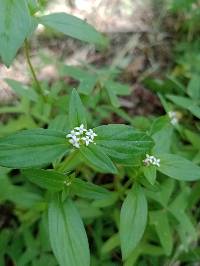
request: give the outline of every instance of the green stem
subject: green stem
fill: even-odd
[[[36,86],[35,88],[38,94],[41,95],[46,101],[45,95],[44,97],[43,91],[40,85],[40,83],[36,75],[36,73],[30,59],[29,46],[27,39],[25,39],[25,51],[26,59],[32,75],[34,81]]]

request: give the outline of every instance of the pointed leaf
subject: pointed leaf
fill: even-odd
[[[156,180],[156,167],[152,165],[148,166],[143,167],[143,171],[144,175],[151,185],[155,185],[154,184]]]
[[[33,183],[43,188],[53,192],[57,192],[63,189],[64,187],[64,182],[65,182],[67,178],[66,175],[60,173],[52,170],[34,169],[27,169],[22,171],[23,176],[24,176]]]
[[[39,18],[39,22],[45,26],[74,38],[91,43],[97,44],[103,46],[105,46],[107,42],[105,38],[90,25],[87,22],[76,17],[66,13],[52,13],[54,14],[47,15]]]
[[[89,247],[87,237],[82,220],[77,210],[72,201],[68,198],[65,202],[61,202],[59,195],[55,195],[49,205],[48,217],[49,221],[49,232],[51,245],[53,250],[54,254],[58,261],[60,266],[89,266],[90,264]]]
[[[150,214],[150,223],[154,224],[155,228],[159,238],[164,250],[166,255],[168,256],[171,254],[173,246],[173,240],[171,228],[169,224],[167,213],[165,211],[161,210],[162,211],[152,211]]]
[[[16,92],[16,94],[22,97],[24,97],[35,102],[38,100],[38,96],[36,92],[32,89],[34,88],[28,87],[15,80],[10,79],[6,79],[7,84]]]
[[[73,90],[70,97],[69,110],[69,116],[70,128],[73,129],[73,128],[81,125],[82,124],[86,127],[87,127],[86,114],[86,112],[81,100],[76,90],[74,88]]]
[[[82,146],[84,147],[81,147],[80,151],[82,155],[82,157],[85,163],[89,166],[93,168],[97,171],[104,173],[111,173],[116,174],[117,172],[117,170],[115,166],[111,160],[104,152],[101,148],[94,144],[90,144],[88,147]]]
[[[24,0],[11,1],[9,0],[1,0],[0,3],[0,55],[4,63],[8,66],[11,64],[18,50],[21,46],[27,36],[31,26],[31,19],[26,1]]]
[[[163,173],[168,176],[179,180],[186,181],[192,181],[200,179],[200,167],[195,164],[192,162],[180,156],[172,154],[161,154],[163,155],[158,155],[158,158],[160,158],[160,167],[157,168],[157,170]]]
[[[95,133],[98,135],[95,139],[96,144],[101,147],[108,156],[118,163],[128,164],[132,165],[134,160],[138,158],[138,156],[143,155],[153,146],[153,142],[151,138],[144,133],[134,130],[134,128],[130,126],[119,124],[112,124],[100,126],[94,129]]]
[[[112,193],[110,192],[106,189],[102,187],[96,185],[90,182],[87,182],[82,180],[78,178],[75,178],[72,183],[71,188],[72,190],[77,196],[85,198],[98,200],[102,200],[106,199],[110,197]]]
[[[127,259],[128,257],[131,253],[137,246],[143,235],[146,226],[147,218],[147,203],[145,195],[143,189],[138,185],[134,185],[132,189],[129,192],[122,206],[120,217],[120,235],[121,245],[123,260]]]
[[[65,155],[69,150],[69,145],[65,137],[65,133],[57,131],[46,129],[33,129],[19,132],[4,138],[0,138],[0,165],[11,168],[27,168],[41,166],[50,163],[61,156]]]
[[[200,77],[198,75],[194,75],[190,81],[187,88],[188,95],[195,100],[195,101],[200,99]]]

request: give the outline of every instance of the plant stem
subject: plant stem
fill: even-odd
[[[36,75],[36,73],[30,59],[29,46],[27,39],[25,39],[25,51],[26,59],[32,75],[34,81],[36,86],[35,88],[38,94],[41,95],[46,101],[45,95],[44,97],[43,91],[40,85],[40,83]]]

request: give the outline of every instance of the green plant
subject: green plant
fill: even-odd
[[[10,1],[2,0],[0,6],[3,11],[0,32],[8,37],[0,39],[1,57],[5,64],[10,65],[18,49],[24,41],[27,60],[33,76],[33,84],[25,86],[14,80],[5,80],[19,97],[15,105],[0,107],[0,114],[16,114],[8,116],[6,122],[0,125],[0,177],[1,181],[0,192],[0,200],[11,212],[11,224],[3,226],[0,238],[0,265],[6,265],[9,261],[17,265],[41,265],[82,266],[97,265],[101,266],[122,265],[171,265],[178,260],[184,262],[199,261],[198,234],[198,224],[199,212],[192,213],[199,200],[200,159],[199,152],[200,142],[199,135],[194,132],[198,126],[193,124],[192,115],[199,116],[199,94],[196,75],[190,82],[185,92],[185,86],[171,78],[167,82],[155,80],[146,80],[146,82],[160,93],[160,98],[166,111],[166,115],[146,118],[140,117],[136,119],[120,108],[120,100],[117,96],[130,94],[128,86],[117,82],[117,73],[112,69],[80,68],[58,64],[60,76],[69,76],[79,81],[77,90],[61,81],[56,81],[48,88],[44,82],[39,82],[29,56],[28,40],[30,33],[29,21],[33,24],[41,23],[72,37],[93,43],[106,44],[104,37],[87,24],[76,18],[65,14],[53,14],[39,18],[34,15],[37,8],[35,1],[29,1],[29,10],[26,1]],[[192,114],[184,113],[189,126],[182,123],[178,114],[183,114],[181,109],[178,113],[168,100],[188,110]],[[112,123],[112,112],[123,118],[124,124]],[[19,18],[24,28],[17,37],[15,18]],[[180,88],[184,88],[181,92],[182,96],[173,95],[180,92]],[[185,139],[190,143],[185,145]],[[186,91],[191,99],[186,96]],[[185,181],[193,181],[192,184]]]

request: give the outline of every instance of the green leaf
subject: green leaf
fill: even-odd
[[[159,189],[158,191],[152,191],[150,190],[146,191],[147,197],[152,199],[160,203],[163,207],[167,208],[169,201],[171,198],[172,194],[174,190],[175,184],[175,180],[171,179],[165,179],[165,181],[160,184]]]
[[[59,114],[61,115],[57,115],[54,119],[49,122],[49,124],[48,129],[61,131],[65,131],[65,132],[69,131],[69,127],[68,129],[69,124],[68,120],[68,116],[64,114]]]
[[[125,85],[126,84],[121,84],[121,83],[110,80],[107,80],[104,84],[104,86],[108,89],[112,91],[117,95],[128,95],[130,94],[130,90],[129,86]]]
[[[90,72],[85,70],[78,67],[77,67],[66,65],[62,66],[61,67],[61,71],[62,75],[72,77],[80,82],[78,90],[78,92],[86,95],[90,95],[97,81],[98,77],[95,73],[90,73]]]
[[[156,167],[152,165],[148,166],[143,167],[143,171],[144,175],[151,185],[154,185],[156,180]]]
[[[194,104],[193,105],[188,107],[188,110],[195,116],[200,119],[200,107]]]
[[[25,169],[27,170],[23,170],[22,173],[25,177],[33,183],[43,188],[53,192],[57,192],[63,189],[64,187],[64,182],[65,182],[67,178],[66,175],[60,173],[52,170],[33,169]]]
[[[168,256],[171,254],[173,246],[173,241],[172,232],[169,223],[167,214],[164,210],[160,210],[158,211],[154,211],[150,212],[150,223],[154,225],[159,238],[164,250],[166,255]]]
[[[94,168],[94,170],[104,173],[111,173],[116,174],[117,172],[117,170],[115,166],[111,160],[104,152],[101,148],[94,144],[90,144],[88,147],[84,146],[81,147],[80,150],[82,157],[85,163],[89,166],[93,168]]]
[[[191,239],[191,241],[196,241],[197,237],[195,227],[192,222],[190,218],[186,212],[186,208],[188,207],[188,201],[189,199],[187,191],[181,191],[183,192],[179,193],[173,201],[168,207],[168,209],[173,215],[179,223],[177,224],[178,226],[179,232],[183,238],[185,238],[184,244],[187,248],[189,244],[187,239]]]
[[[160,167],[157,168],[157,170],[168,176],[179,180],[186,181],[194,181],[200,179],[200,167],[196,165],[192,162],[184,158],[177,155],[169,154],[161,154],[157,157],[160,158]]]
[[[7,200],[8,200],[23,208],[25,208],[29,209],[41,202],[43,201],[43,199],[40,195],[28,190],[25,187],[21,186],[11,186],[11,187],[7,192]]]
[[[15,80],[10,79],[6,79],[7,84],[16,92],[19,96],[24,97],[35,102],[38,100],[38,96],[36,92],[30,87],[28,87]]]
[[[112,105],[115,107],[119,107],[121,105],[118,99],[117,95],[129,95],[130,91],[128,86],[121,84],[117,82],[115,82],[111,80],[107,80],[104,84],[104,85],[106,89]]]
[[[92,206],[99,207],[99,208],[103,208],[108,207],[115,204],[119,198],[119,194],[117,192],[113,192],[109,194],[109,198],[108,196],[103,199],[104,198],[96,200],[93,203],[92,201]]]
[[[33,129],[19,132],[4,138],[0,139],[0,165],[11,168],[25,168],[36,167],[44,165],[50,163],[61,156],[65,155],[69,150],[69,145],[65,137],[65,133],[57,131],[45,129]]]
[[[132,189],[129,192],[122,206],[121,212],[120,215],[120,235],[121,245],[123,260],[126,260],[134,249],[136,248],[143,235],[146,226],[147,218],[147,203],[145,195],[142,188],[138,185],[134,185]]]
[[[73,129],[73,128],[81,125],[82,124],[86,127],[87,127],[86,112],[81,100],[76,90],[74,88],[73,90],[70,97],[69,110],[69,116],[70,128]]]
[[[200,77],[196,75],[194,75],[190,81],[187,88],[188,95],[196,101],[196,100],[200,99]]]
[[[170,149],[172,140],[173,128],[172,126],[168,124],[163,128],[154,134],[153,135],[152,137],[155,143],[155,147],[154,145],[152,152],[155,153],[166,153],[170,152]]]
[[[120,107],[120,103],[118,98],[116,94],[113,90],[111,90],[108,88],[106,88],[108,95],[110,99],[111,104],[115,107]]]
[[[15,1],[7,0],[1,0],[0,3],[0,55],[2,59],[6,66],[10,66],[18,50],[21,46],[27,36],[30,29],[31,23],[29,12],[27,4],[25,0],[19,0]]]
[[[79,39],[79,40],[103,46],[105,46],[107,43],[106,39],[99,33],[90,25],[85,21],[73,16],[66,13],[52,13],[54,14],[47,15],[39,18],[39,22],[45,26],[62,33],[73,38]]]
[[[120,245],[119,233],[118,235],[118,233],[113,235],[103,244],[103,245],[101,249],[101,253],[104,254],[109,254],[111,252]]]
[[[200,135],[194,132],[187,129],[184,129],[184,133],[188,141],[193,145],[195,149],[200,150]]]
[[[72,190],[77,196],[90,199],[98,200],[102,200],[106,199],[110,197],[111,193],[107,190],[90,182],[86,182],[78,178],[75,178],[73,181],[71,186]]]
[[[51,245],[54,253],[58,261],[60,266],[89,266],[90,264],[89,247],[86,234],[83,223],[77,210],[72,201],[68,198],[65,202],[61,202],[59,195],[55,195],[49,205],[48,220],[49,218],[49,232]]]
[[[98,135],[95,139],[96,144],[102,148],[104,152],[116,162],[125,164],[132,165],[135,159],[138,159],[138,156],[143,155],[152,148],[153,142],[151,138],[144,133],[134,130],[134,128],[130,126],[118,124],[112,125],[106,125],[100,126],[94,129],[95,133]]]
[[[180,96],[171,95],[167,95],[168,98],[174,103],[183,108],[188,110],[189,111],[195,116],[199,118],[200,118],[200,107],[196,105],[195,101],[186,97]]]

